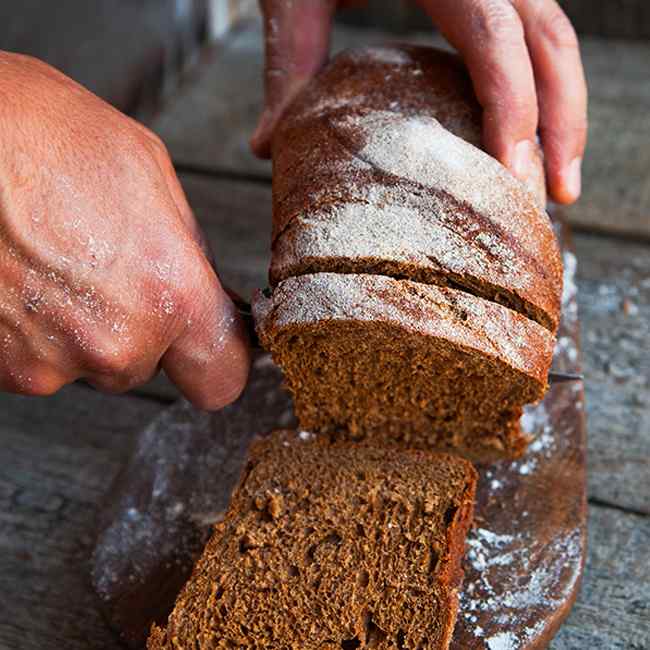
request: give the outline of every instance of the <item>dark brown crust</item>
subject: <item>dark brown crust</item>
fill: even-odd
[[[517,201],[504,201],[502,214],[497,221],[440,188],[396,176],[373,165],[352,165],[364,143],[355,126],[341,127],[341,120],[380,111],[394,113],[397,118],[412,116],[435,118],[448,131],[477,147],[481,145],[481,110],[474,96],[468,75],[456,56],[430,48],[401,46],[390,50],[403,53],[413,62],[407,65],[391,65],[374,55],[372,49],[345,52],[336,57],[293,103],[279,125],[273,141],[273,230],[274,252],[270,278],[272,284],[302,272],[299,232],[301,217],[342,205],[363,201],[363,189],[375,185],[411,192],[434,227],[442,217],[440,212],[431,212],[431,201],[458,215],[457,227],[460,237],[466,238],[469,257],[476,248],[478,233],[501,240],[509,255],[491,266],[485,275],[468,268],[466,290],[488,299],[495,286],[499,287],[510,306],[555,332],[559,319],[561,284],[561,262],[548,217],[523,186],[504,188],[504,193],[517,193]],[[521,268],[534,269],[530,286],[517,288],[511,285],[506,274],[500,275],[497,267],[513,259]],[[279,238],[293,238],[297,259],[284,259],[277,251]],[[421,272],[419,280],[436,283],[450,270],[442,266],[439,273]],[[310,271],[335,270],[328,265],[318,269],[311,264]],[[347,263],[347,251],[340,251],[340,261]],[[542,185],[536,185],[536,196],[543,194]],[[372,266],[361,270],[370,273],[376,272]],[[481,228],[465,228],[464,222]],[[511,214],[514,205],[520,206]]]

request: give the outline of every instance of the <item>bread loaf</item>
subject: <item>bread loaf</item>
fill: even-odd
[[[539,200],[501,164],[481,150],[481,111],[464,68],[455,56],[432,48],[410,47],[376,48],[348,51],[336,57],[293,103],[278,126],[273,142],[273,252],[270,276],[272,286],[291,276],[322,271],[382,274],[453,287],[508,306],[555,332],[559,320],[561,285],[561,261],[548,216]],[[537,186],[537,194],[543,194],[543,182]],[[544,179],[541,167],[536,179]]]
[[[191,577],[181,593],[165,628],[154,627],[147,645],[149,650],[189,650],[213,648],[240,648],[313,650],[351,648],[423,648],[441,650],[448,648],[455,621],[464,541],[471,519],[477,474],[470,464],[456,457],[405,451],[397,457],[391,450],[329,443],[326,439],[311,439],[308,434],[284,431],[257,443],[224,520],[218,525]]]
[[[562,282],[559,249],[542,203],[543,185],[534,193],[481,148],[481,111],[464,68],[456,56],[429,48],[405,47],[358,49],[338,55],[295,101],[282,118],[273,139],[273,247],[270,274],[272,296],[257,295],[254,306],[260,339],[284,370],[302,427],[346,438],[403,442],[416,447],[461,449],[472,458],[487,460],[520,455],[527,444],[518,424],[523,405],[540,399],[544,394],[560,312]]]

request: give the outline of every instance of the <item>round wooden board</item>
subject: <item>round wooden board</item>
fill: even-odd
[[[131,460],[117,479],[100,524],[100,533],[93,557],[92,580],[108,623],[132,646],[142,648],[152,621],[164,622],[213,525],[224,511],[243,464],[248,444],[255,433],[295,425],[288,396],[281,388],[281,376],[266,354],[256,358],[249,385],[240,401],[215,414],[201,413],[182,401],[170,407],[139,434]],[[524,414],[523,426],[534,438],[524,458],[480,468],[475,527],[469,536],[458,620],[452,643],[453,650],[530,650],[545,647],[571,608],[578,589],[586,550],[586,498],[585,435],[582,382],[553,385],[542,403]],[[579,371],[579,346],[575,282],[575,257],[568,246],[566,229],[557,225],[565,262],[565,290],[562,320],[554,362],[554,370]]]

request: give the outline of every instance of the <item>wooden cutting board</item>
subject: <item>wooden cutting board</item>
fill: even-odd
[[[222,516],[244,461],[247,446],[255,433],[295,425],[288,394],[281,389],[281,375],[266,354],[256,358],[249,385],[239,401],[216,414],[201,413],[182,401],[167,409],[139,435],[130,461],[117,478],[104,513],[93,558],[92,579],[107,621],[131,646],[142,648],[152,621],[164,622],[214,523]],[[584,401],[582,382],[553,385],[541,404],[525,413],[522,424],[534,439],[523,459],[480,468],[475,527],[469,536],[459,616],[452,644],[453,650],[530,650],[545,647],[568,613],[577,594],[586,550],[586,494]],[[553,366],[558,370],[576,372],[580,370],[575,274],[576,260],[571,250],[566,227],[555,223],[562,246],[565,269],[563,314]]]
[[[521,426],[534,437],[525,456],[516,462],[502,462],[480,469],[475,526],[468,538],[464,586],[461,592],[460,611],[452,645],[453,650],[481,649],[494,650],[531,650],[546,647],[568,613],[578,592],[586,551],[586,437],[583,383],[553,384],[542,403],[526,411]],[[580,352],[575,279],[576,259],[571,249],[569,228],[556,221],[556,232],[561,244],[565,269],[562,318],[553,363],[553,369],[569,372],[580,372]]]

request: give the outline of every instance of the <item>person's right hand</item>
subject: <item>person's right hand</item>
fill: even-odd
[[[554,201],[572,204],[581,192],[581,163],[587,136],[587,92],[577,37],[569,20],[556,0],[416,0],[450,43],[456,48],[468,67],[477,97],[483,108],[483,144],[486,150],[523,180],[536,173],[537,137],[538,132],[544,153],[548,190]],[[328,60],[332,17],[336,9],[342,5],[363,4],[363,0],[260,0],[264,16],[266,49],[265,68],[265,107],[251,142],[254,152],[261,157],[269,157],[272,132],[287,105]]]
[[[249,366],[248,340],[233,304],[224,292],[204,251],[201,235],[164,146],[156,136],[49,66],[28,57],[0,52],[0,390],[37,395],[49,394],[79,378],[108,391],[122,391],[148,380],[161,366],[185,395],[198,406],[216,409],[236,399],[245,384]]]

